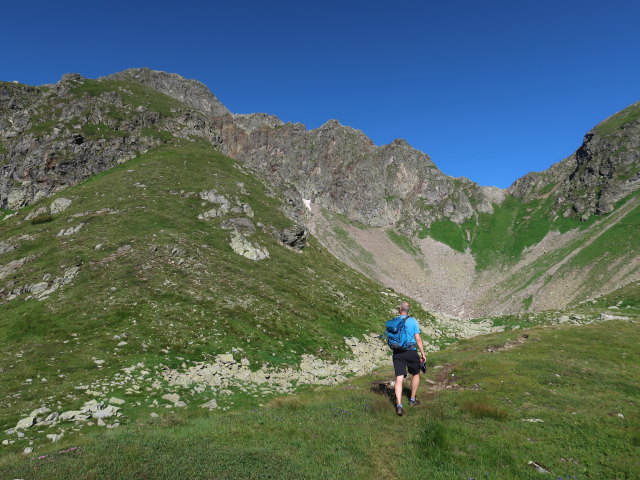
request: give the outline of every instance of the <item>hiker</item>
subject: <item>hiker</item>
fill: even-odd
[[[409,406],[416,406],[421,403],[416,399],[416,395],[420,380],[421,366],[424,372],[424,363],[426,359],[422,340],[420,336],[420,328],[417,320],[409,315],[410,306],[408,302],[404,301],[399,305],[399,315],[387,323],[387,333],[389,341],[389,345],[393,350],[393,362],[396,378],[395,383],[396,413],[401,416],[405,413],[402,402],[403,381],[407,371],[412,375],[411,384],[411,394]],[[419,357],[416,347],[421,351]]]

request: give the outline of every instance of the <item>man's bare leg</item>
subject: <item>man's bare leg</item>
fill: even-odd
[[[397,376],[396,379],[394,387],[396,399],[396,405],[398,405],[402,404],[402,393],[404,376]]]
[[[416,398],[417,390],[419,385],[420,379],[420,373],[413,375],[411,382],[411,398],[414,399]]]

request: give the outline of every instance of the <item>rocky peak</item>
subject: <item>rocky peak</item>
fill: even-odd
[[[277,116],[264,113],[253,113],[249,114],[232,114],[234,124],[249,133],[264,127],[273,128],[284,126],[284,123]]]
[[[79,73],[65,73],[61,78],[59,83],[70,83],[68,82],[75,83],[84,80],[84,76],[83,78]]]
[[[134,80],[143,84],[180,101],[205,114],[214,117],[218,117],[230,115],[229,111],[205,85],[198,81],[191,79],[187,79],[177,74],[154,70],[147,68],[133,68],[101,78],[107,79],[120,80]]]
[[[566,159],[553,165],[544,172],[532,172],[515,181],[509,188],[507,192],[526,201],[530,201],[551,194],[555,197],[552,215],[571,216],[586,220],[593,214],[599,215],[611,212],[615,203],[640,188],[640,101],[603,121],[586,134],[582,144],[576,152]]]

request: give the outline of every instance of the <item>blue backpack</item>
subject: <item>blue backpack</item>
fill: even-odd
[[[407,315],[402,317],[396,317],[386,322],[386,328],[385,335],[387,339],[387,343],[390,348],[397,352],[407,351],[416,344],[406,334],[406,321],[411,315]]]

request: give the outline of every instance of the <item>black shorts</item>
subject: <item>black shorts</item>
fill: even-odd
[[[408,350],[401,352],[394,352],[392,358],[396,377],[397,376],[406,376],[406,369],[410,374],[415,375],[420,372],[420,358],[416,350]]]

